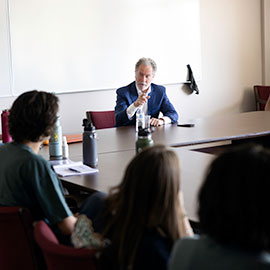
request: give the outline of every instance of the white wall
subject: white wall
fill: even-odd
[[[200,91],[200,95],[189,94],[185,86],[181,85],[171,85],[167,86],[167,94],[176,108],[182,119],[195,118],[227,113],[234,113],[255,110],[255,103],[253,93],[253,84],[262,84],[262,53],[261,30],[261,0],[200,0],[202,63],[202,79],[198,84]],[[65,94],[59,95],[60,101],[60,106],[61,122],[64,133],[73,133],[82,131],[81,124],[86,110],[106,110],[113,109],[115,104],[115,89],[107,91],[101,91],[71,94]],[[8,108],[11,104],[14,98],[0,98],[0,109]]]
[[[179,93],[179,109],[184,117],[198,117],[226,113],[231,113],[247,111],[255,109],[255,105],[252,86],[261,82],[262,78],[261,45],[261,29],[260,0],[201,0],[201,28],[202,50],[202,80],[199,84],[201,94],[199,96],[193,95],[189,97],[182,92]]]
[[[270,15],[269,17],[270,11],[270,0],[262,0],[262,8],[263,6],[262,13],[262,25],[263,23],[262,31],[262,35],[263,45],[262,43],[263,51],[263,84],[266,85],[270,85]]]

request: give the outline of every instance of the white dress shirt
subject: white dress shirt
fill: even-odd
[[[126,112],[129,119],[131,119],[136,112],[139,108],[143,111],[145,115],[148,115],[148,102],[145,102],[143,105],[136,107],[133,102],[127,109]],[[168,124],[171,123],[171,119],[169,117],[165,116],[162,116],[164,117],[159,118],[164,120],[164,124]],[[138,96],[141,95],[142,91],[138,88],[137,83],[135,83],[138,95]],[[151,91],[151,84],[150,86],[147,92],[146,91],[146,96],[148,96]]]

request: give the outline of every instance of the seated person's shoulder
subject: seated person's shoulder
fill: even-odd
[[[29,169],[31,168],[32,170],[36,168],[37,169],[39,170],[41,174],[46,171],[52,171],[51,164],[50,165],[49,161],[45,160],[41,155],[29,152],[27,153],[25,153],[24,162],[23,162],[25,167],[29,167]]]
[[[3,145],[0,149],[0,154],[4,156],[9,160],[11,156],[12,157],[12,161],[19,163],[17,164],[37,163],[45,164],[48,162],[41,156],[36,154],[27,146],[23,144],[10,143]]]
[[[172,243],[166,238],[155,232],[150,232],[146,231],[143,236],[138,252],[135,263],[136,265],[135,269],[166,269],[172,247]]]
[[[150,254],[150,252],[154,254],[158,254],[165,257],[168,257],[173,245],[174,244],[170,241],[169,241],[167,237],[163,236],[157,231],[150,231],[146,230],[143,235],[143,236],[141,244],[141,249],[143,250],[147,250]]]
[[[151,85],[152,87],[155,91],[164,92],[166,91],[166,88],[164,86],[160,85],[159,85],[152,83]]]
[[[193,245],[206,244],[204,243],[208,241],[207,240],[203,238],[198,235],[194,235],[193,237],[189,237],[187,236],[180,239],[175,242],[173,249],[174,250],[176,251],[180,249],[181,250],[182,248],[185,249],[188,247],[192,247]]]
[[[132,85],[134,84],[135,86],[135,82],[133,82],[125,86],[121,87],[116,90],[117,94],[119,94],[125,92],[130,89],[131,89]]]

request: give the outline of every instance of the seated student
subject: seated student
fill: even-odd
[[[169,265],[169,270],[183,269],[187,270],[192,269],[223,270],[239,270],[270,269],[270,254],[268,253],[270,249],[270,221],[268,215],[270,200],[269,192],[270,188],[270,184],[268,173],[270,166],[270,152],[260,146],[248,145],[228,151],[220,155],[211,165],[206,178],[199,193],[199,208],[198,212],[200,221],[201,229],[204,234],[200,237],[192,238],[187,238],[177,241],[173,249]]]
[[[99,261],[101,269],[166,269],[168,260],[174,241],[180,237],[187,235],[194,235],[185,212],[182,196],[180,189],[180,178],[179,161],[175,153],[164,146],[154,146],[144,150],[131,161],[126,169],[122,182],[117,186],[111,189],[107,198],[105,200],[104,195],[97,193],[93,194],[83,206],[80,212],[85,214],[92,220],[95,231],[101,233],[103,237],[107,238],[112,242],[102,253]]]
[[[139,108],[146,114],[151,115],[150,125],[154,126],[160,126],[165,124],[178,122],[178,114],[166,95],[166,90],[164,86],[158,85],[152,83],[157,69],[156,63],[151,58],[140,58],[136,64],[135,69],[135,81],[126,86],[116,89],[117,97],[115,109],[116,127],[120,126],[135,125],[136,112]],[[158,118],[160,111],[164,117]]]
[[[34,90],[22,94],[15,100],[11,108],[8,122],[10,135],[12,136],[13,142],[0,146],[0,205],[5,206],[20,206],[28,208],[32,215],[34,220],[39,220],[44,219],[53,227],[65,235],[69,235],[73,230],[76,220],[66,203],[62,190],[62,185],[54,171],[51,168],[50,163],[37,154],[44,140],[48,139],[56,122],[58,109],[58,99],[55,95],[48,93]]]

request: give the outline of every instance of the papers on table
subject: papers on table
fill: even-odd
[[[63,177],[68,176],[80,175],[85,174],[94,173],[98,172],[98,169],[89,167],[90,166],[84,165],[81,161],[79,162],[75,162],[67,164],[54,165],[53,167],[55,171],[58,175]]]

